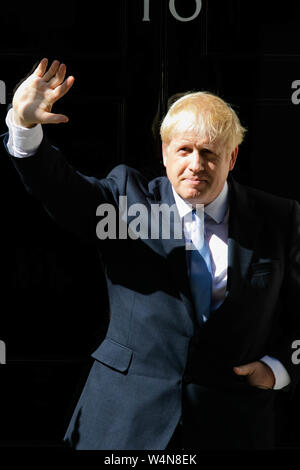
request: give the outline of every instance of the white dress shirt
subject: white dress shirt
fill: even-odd
[[[220,306],[224,300],[226,291],[227,281],[228,239],[228,186],[226,182],[222,190],[216,199],[205,207],[204,211],[209,216],[205,223],[205,228],[210,250],[213,277],[212,296],[212,307],[214,310]],[[17,158],[27,158],[35,154],[43,138],[43,133],[42,126],[39,124],[29,129],[15,124],[13,120],[13,112],[12,108],[7,112],[6,122],[9,132],[9,137],[7,145],[10,154]],[[267,364],[273,371],[275,378],[275,382],[274,389],[279,389],[284,387],[290,383],[290,377],[287,371],[280,361],[269,356],[265,356],[260,360]],[[192,209],[190,205],[179,196],[173,188],[174,197],[180,216],[184,221],[184,232],[187,237],[190,237],[189,227],[184,218]]]
[[[205,231],[210,251],[211,258],[212,280],[212,310],[216,310],[221,305],[225,298],[227,283],[227,269],[228,247],[228,218],[229,214],[228,207],[228,184],[226,182],[219,196],[211,203],[204,208],[204,211],[207,216],[205,222]],[[180,217],[183,221],[184,234],[186,239],[192,239],[190,219],[187,215],[191,213],[191,205],[184,201],[176,192],[172,187],[175,200],[179,213]]]

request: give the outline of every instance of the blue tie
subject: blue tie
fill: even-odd
[[[189,261],[190,285],[195,307],[198,323],[203,324],[208,318],[210,313],[211,307],[212,280],[210,254],[208,243],[205,235],[204,224],[204,217],[200,217],[196,214],[196,210],[192,210],[192,218],[194,231],[192,233],[192,242],[193,248],[190,252]]]

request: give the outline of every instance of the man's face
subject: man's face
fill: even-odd
[[[176,192],[184,199],[191,204],[208,204],[214,200],[219,194],[223,188],[229,172],[233,169],[237,158],[238,146],[231,152],[224,146],[220,140],[210,143],[208,139],[200,138],[198,133],[193,131],[176,134],[167,146],[163,145],[163,154],[167,175]]]

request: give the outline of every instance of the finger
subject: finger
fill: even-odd
[[[63,96],[67,93],[72,86],[75,80],[76,79],[72,76],[69,76],[63,83],[55,88],[55,90],[53,90],[52,99],[52,103],[54,103]]]
[[[48,59],[47,58],[43,58],[40,62],[38,66],[35,70],[34,73],[40,77],[44,77],[43,76],[47,68],[48,63]]]
[[[252,363],[241,366],[235,367],[233,368],[234,372],[238,375],[248,375],[252,374],[253,371],[253,369],[254,371]]]
[[[42,124],[54,124],[65,123],[69,121],[69,118],[66,116],[62,114],[56,114],[47,112],[43,112],[40,118],[41,125]]]
[[[55,88],[63,82],[65,77],[66,72],[66,68],[65,64],[60,64],[59,68],[56,74],[48,83],[50,87],[50,88],[54,89]]]
[[[257,384],[259,385],[253,385],[256,387],[260,389],[266,390],[273,389],[270,387],[261,385]]]
[[[43,77],[45,81],[48,81],[56,74],[60,64],[58,60],[54,60],[51,65],[47,72],[45,73],[44,77]]]

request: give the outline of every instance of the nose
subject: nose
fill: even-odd
[[[204,162],[203,158],[200,153],[199,150],[195,149],[191,154],[190,156],[190,160],[189,169],[195,173],[197,173],[203,170],[204,168]]]

